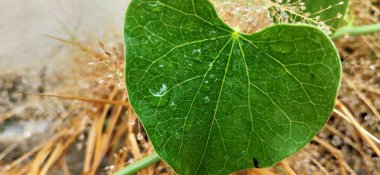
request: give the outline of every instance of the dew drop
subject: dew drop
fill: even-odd
[[[340,13],[338,13],[337,16],[338,19],[342,18],[344,16]]]
[[[213,31],[210,31],[208,36],[210,40],[216,40],[217,32],[212,30]]]
[[[167,86],[165,85],[161,87],[160,90],[156,91],[152,91],[150,88],[150,94],[151,92],[152,96],[147,97],[148,102],[150,107],[157,108],[162,108],[168,106],[168,105],[170,101],[170,96],[169,92],[167,95]]]
[[[207,96],[203,98],[203,103],[206,104],[210,103],[211,100],[210,100],[209,96]]]
[[[181,134],[177,132],[175,133],[175,137],[178,141],[181,137]]]
[[[150,92],[153,96],[158,97],[162,97],[165,93],[167,90],[167,85],[166,84],[162,84],[161,88],[158,90],[159,91],[153,92],[150,88]]]
[[[140,131],[137,135],[137,140],[141,141],[141,139],[142,141],[144,137],[142,133]]]
[[[159,3],[157,2],[152,2],[148,4],[150,5],[148,6],[155,7],[159,5]]]
[[[159,13],[163,11],[163,7],[161,6],[159,6],[155,8],[154,7],[153,11]]]
[[[131,127],[132,126],[136,124],[136,120],[131,120],[130,123]]]
[[[193,49],[192,55],[200,56],[201,54],[201,49],[195,49],[194,51]]]
[[[106,171],[112,171],[114,169],[114,165],[111,165],[106,167],[103,169]]]
[[[157,2],[153,2],[148,4],[152,7],[153,7],[152,11],[155,12],[159,13],[163,11],[163,7]]]
[[[364,117],[365,122],[366,121],[370,121],[372,118],[372,117],[367,115],[367,116]]]
[[[350,36],[347,32],[345,35],[344,33],[344,38],[346,39],[350,38]]]
[[[370,69],[373,71],[376,71],[376,65],[370,65]]]
[[[125,87],[123,83],[121,82],[120,82],[116,84],[119,89],[124,89]]]
[[[177,106],[178,105],[173,102],[171,102],[169,106],[169,107],[171,111],[175,111],[177,107]]]

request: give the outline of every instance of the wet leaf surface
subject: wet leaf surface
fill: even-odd
[[[244,169],[258,167],[268,167],[295,153],[308,143],[327,121],[333,109],[341,74],[341,67],[338,55],[333,44],[326,34],[313,26],[282,24],[269,27],[260,32],[248,35],[235,31],[221,21],[209,1],[205,0],[181,1],[172,0],[160,1],[133,0],[127,12],[125,28],[126,64],[126,83],[131,103],[143,124],[149,137],[159,156],[179,174],[226,174]]]

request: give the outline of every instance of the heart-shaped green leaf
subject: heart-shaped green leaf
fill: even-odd
[[[127,12],[125,28],[126,66],[126,82],[131,103],[159,156],[179,174],[227,174],[235,171],[252,167],[268,167],[298,151],[310,141],[321,128],[329,117],[333,108],[340,80],[341,67],[338,55],[332,42],[325,34],[315,27],[303,25],[290,25],[284,24],[272,26],[251,35],[242,34],[231,29],[219,19],[211,3],[207,0],[132,0]]]
[[[276,22],[288,22],[295,23],[297,22],[306,23],[318,26],[320,28],[325,32],[330,34],[336,30],[341,20],[344,16],[346,12],[348,6],[349,0],[271,0],[275,3],[269,8],[272,10],[275,23]]]

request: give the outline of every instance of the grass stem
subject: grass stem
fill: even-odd
[[[361,26],[357,26],[349,25],[338,29],[331,37],[331,39],[338,39],[345,36],[346,35],[353,36],[370,34],[378,32],[380,32],[380,23],[376,24],[366,25]]]
[[[131,164],[116,172],[114,175],[132,175],[140,170],[141,170],[151,165],[160,161],[160,159],[157,153],[155,152],[150,155],[146,156],[143,158]]]

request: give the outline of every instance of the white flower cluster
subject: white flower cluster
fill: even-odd
[[[325,23],[344,17],[340,12],[337,16],[330,19],[321,19],[320,14],[337,6],[344,5],[343,1],[312,13],[305,12],[307,8],[304,2],[300,0],[295,1],[285,0],[275,0],[277,1],[267,0],[213,0],[219,14],[224,21],[234,28],[239,28],[242,32],[249,33],[256,31],[269,25],[275,23],[305,23],[312,24],[319,27],[323,31],[328,34],[331,34],[331,27]]]

